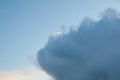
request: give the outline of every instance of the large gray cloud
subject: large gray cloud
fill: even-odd
[[[48,74],[52,76],[57,80],[120,80],[120,19],[118,18],[118,14],[115,10],[111,9],[107,9],[102,13],[102,17],[99,20],[95,21],[91,19],[84,19],[81,24],[77,30],[71,30],[67,33],[63,33],[56,36],[57,35],[54,35],[50,37],[48,42],[44,48],[40,50],[37,56],[37,59],[40,65]]]

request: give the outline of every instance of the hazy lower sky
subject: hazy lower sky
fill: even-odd
[[[62,31],[61,30],[61,26],[65,25],[67,29],[71,26],[78,26],[83,17],[88,16],[92,17],[94,18],[99,17],[98,14],[108,8],[114,8],[118,10],[119,10],[120,6],[120,0],[0,0],[0,71],[18,70],[25,69],[30,67],[31,69],[31,66],[35,65],[35,61],[34,61],[37,51],[44,46],[48,39],[48,38],[52,32]]]

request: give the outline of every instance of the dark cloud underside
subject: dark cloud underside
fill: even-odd
[[[120,80],[120,19],[118,18],[118,14],[115,10],[111,9],[108,9],[102,13],[102,17],[97,21],[92,20],[87,18],[83,20],[81,24],[77,30],[71,30],[67,33],[60,34],[56,36],[51,36],[48,42],[44,48],[40,50],[37,56],[38,61],[40,65],[48,74],[52,76],[57,80]]]

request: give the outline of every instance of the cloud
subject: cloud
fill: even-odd
[[[55,36],[54,35],[49,38],[48,42],[44,48],[43,48],[38,52],[37,59],[40,66],[44,70],[50,75],[52,76],[57,80],[120,80],[120,20],[119,15],[114,9],[110,9],[110,8],[101,13],[101,18],[98,20],[94,20],[89,18],[85,18],[80,25],[77,30],[70,30],[69,32]]]
[[[0,70],[0,80],[31,80],[42,79],[43,75],[45,78],[45,73],[42,72],[36,68],[37,69],[34,69],[30,68],[32,69],[18,70]]]

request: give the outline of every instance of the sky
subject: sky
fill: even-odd
[[[120,0],[0,0],[0,75],[5,75],[4,72],[8,72],[8,74],[14,73],[13,74],[17,73],[19,74],[21,70],[24,74],[25,69],[27,71],[34,71],[34,69],[35,69],[35,73],[38,78],[38,74],[36,72],[36,68],[34,67],[36,63],[35,57],[38,51],[43,47],[44,47],[47,42],[48,39],[52,32],[55,32],[62,31],[61,26],[65,26],[67,30],[70,26],[74,26],[77,27],[85,16],[89,16],[93,18],[97,18],[100,12],[103,11],[108,8],[114,8],[118,10],[119,10],[120,6]],[[31,74],[29,75],[34,75],[34,72]],[[3,77],[1,80],[5,80]],[[13,80],[12,77],[11,80]],[[19,79],[14,79],[17,80]]]

